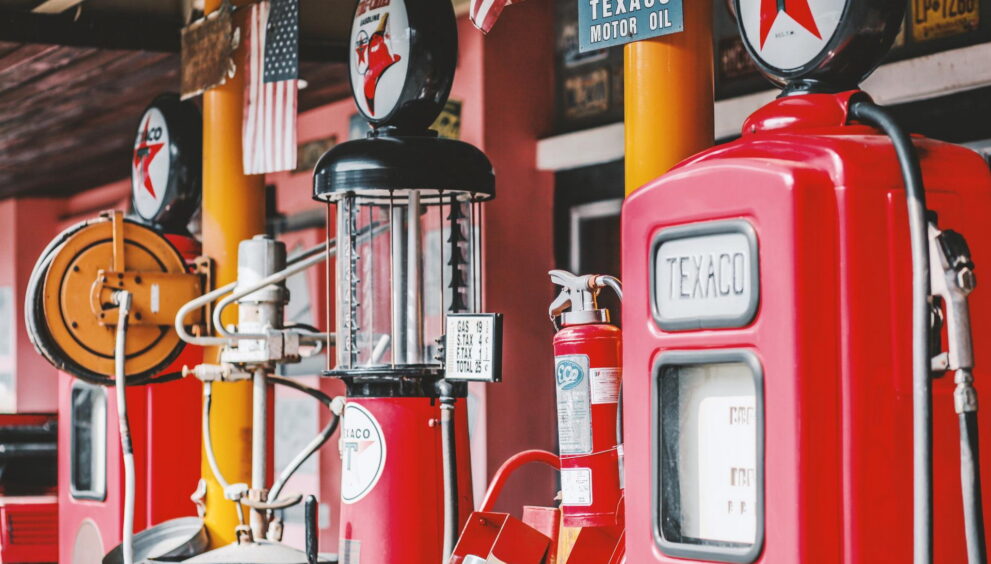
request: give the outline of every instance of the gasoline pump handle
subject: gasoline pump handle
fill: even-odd
[[[851,100],[849,114],[853,119],[880,128],[891,140],[898,159],[905,186],[910,234],[912,269],[913,414],[913,551],[915,564],[930,564],[933,560],[932,413],[930,330],[930,302],[931,286],[925,193],[919,160],[911,138],[888,112],[865,97]]]

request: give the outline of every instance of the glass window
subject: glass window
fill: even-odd
[[[723,351],[715,353],[669,353],[662,355],[655,377],[655,462],[655,532],[663,552],[676,556],[749,563],[759,554],[763,527],[762,408],[759,364],[748,352]]]
[[[70,485],[71,495],[76,498],[104,500],[106,492],[106,471],[107,411],[105,390],[99,387],[81,382],[74,382],[71,392]]]

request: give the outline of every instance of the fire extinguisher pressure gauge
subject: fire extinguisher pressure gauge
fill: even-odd
[[[172,232],[184,233],[191,217],[200,203],[202,136],[201,117],[193,102],[181,102],[175,93],[159,95],[147,108],[138,123],[131,161],[132,182],[131,201],[133,215],[144,222],[158,226]]]
[[[840,91],[854,88],[875,69],[892,44],[904,17],[905,3],[900,0],[734,0],[738,27],[747,49],[763,74],[773,82],[794,91]]]

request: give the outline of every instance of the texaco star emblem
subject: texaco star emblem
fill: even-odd
[[[148,133],[151,116],[149,115],[144,125],[143,131],[141,135],[141,144],[134,149],[133,166],[138,171],[140,182],[153,198],[157,197],[148,169],[157,154],[162,148],[165,143],[147,144]]]
[[[781,13],[783,12],[818,39],[822,39],[821,35],[809,6],[809,0],[761,0],[760,19],[760,46],[762,50],[772,27]]]

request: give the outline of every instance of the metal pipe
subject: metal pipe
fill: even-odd
[[[217,332],[228,339],[247,340],[254,340],[268,338],[267,334],[233,333],[224,328],[220,322],[222,314],[227,307],[239,300],[267,286],[283,281],[292,276],[326,260],[333,254],[321,253],[307,258],[278,272],[272,274],[260,280],[253,285],[236,291],[219,301],[213,312],[213,322]]]
[[[392,364],[406,364],[407,333],[405,324],[406,302],[406,264],[404,210],[390,203],[391,241],[390,257],[392,278],[391,282],[392,292]]]
[[[438,393],[440,406],[440,426],[442,445],[442,459],[444,507],[443,563],[447,563],[451,557],[460,532],[458,480],[456,442],[454,419],[455,400],[452,383],[442,379],[436,385]]]
[[[339,425],[340,417],[332,411],[332,419],[328,424],[286,467],[272,486],[269,493],[269,498],[273,500],[277,498],[285,485],[298,468],[331,437]],[[269,380],[274,383],[292,388],[307,394],[316,399],[330,409],[333,400],[321,391],[302,384],[291,379],[277,376],[270,376]]]
[[[965,533],[966,532],[968,560],[969,564],[983,564],[987,561],[980,474],[977,411],[966,411],[958,414],[960,432],[961,482],[963,498]],[[966,375],[957,375],[957,379],[971,377],[968,370]]]
[[[913,419],[913,502],[914,563],[927,564],[933,562],[932,417],[931,363],[930,339],[931,289],[928,237],[925,194],[919,160],[911,139],[885,110],[868,100],[859,100],[850,105],[849,114],[854,119],[877,127],[890,137],[898,159],[905,186],[908,211],[912,265]]]
[[[560,460],[558,456],[550,452],[542,450],[527,450],[518,453],[507,459],[494,475],[486,494],[478,510],[480,512],[486,512],[491,511],[509,476],[520,467],[530,462],[539,462],[560,471]]]
[[[126,334],[132,295],[126,291],[119,291],[114,294],[118,307],[118,321],[116,329],[115,355],[116,400],[118,415],[120,442],[123,460],[125,484],[124,503],[124,513],[122,527],[122,552],[124,564],[133,564],[133,550],[135,499],[135,465],[132,442],[130,433],[126,400]]]
[[[254,371],[253,377],[252,404],[252,445],[251,486],[254,491],[263,491],[267,484],[267,471],[268,437],[267,433],[268,407],[268,386],[265,368],[259,368]],[[250,523],[254,537],[260,539],[265,538],[267,526],[265,513],[253,508],[250,513]]]
[[[411,190],[408,197],[407,222],[407,256],[406,317],[407,345],[406,355],[408,364],[419,364],[423,362],[423,283],[422,260],[422,245],[420,211],[420,193],[415,190]]]
[[[207,381],[203,383],[203,398],[202,421],[201,425],[203,438],[204,454],[214,478],[220,486],[223,493],[229,489],[230,485],[221,472],[213,447],[210,421],[212,402],[212,382]]]
[[[600,285],[608,287],[613,290],[617,297],[622,301],[623,297],[623,294],[621,282],[616,277],[607,275],[600,275],[595,278]]]
[[[627,44],[624,48],[625,186],[627,195],[642,185],[666,172],[678,162],[713,145],[714,128],[713,51],[712,31],[713,23],[713,6],[719,4],[704,1],[683,3],[684,32]]]
[[[201,346],[222,346],[227,344],[229,340],[221,337],[197,336],[193,336],[186,331],[184,324],[185,318],[193,311],[205,306],[214,300],[233,290],[236,286],[238,282],[234,281],[194,299],[180,307],[176,315],[174,326],[180,339],[186,343]]]
[[[236,72],[229,76],[224,84],[208,89],[203,95],[203,161],[202,196],[203,254],[215,260],[215,283],[219,286],[237,280],[237,249],[240,242],[266,230],[265,180],[263,175],[245,175],[243,165],[242,134],[246,68],[245,62],[246,46],[243,40],[233,56]],[[251,385],[246,382],[218,383],[213,391],[213,414],[225,424],[217,432],[216,457],[232,473],[231,478],[236,482],[247,482],[251,471],[244,462],[249,459],[250,447],[247,437],[251,435]],[[235,529],[239,522],[236,513],[218,492],[218,486],[210,476],[210,469],[204,461],[201,471],[207,483],[205,523],[209,533],[211,548],[228,545],[236,540]],[[211,14],[228,1],[236,7],[248,5],[252,0],[204,0],[204,13]],[[219,357],[219,349],[204,350],[204,362],[215,362]]]

